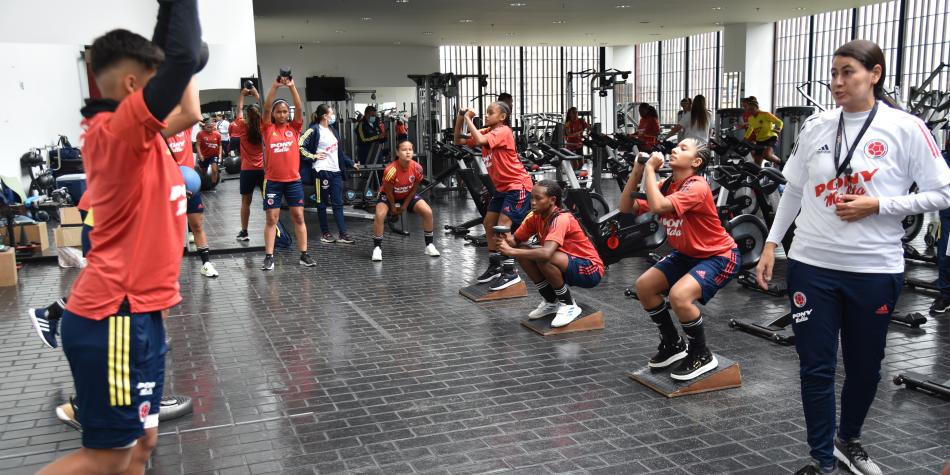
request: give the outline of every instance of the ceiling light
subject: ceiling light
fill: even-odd
[[[565,20],[555,20],[551,22],[553,23],[551,24],[564,24],[568,22]]]
[[[403,44],[399,41],[396,41],[392,44],[396,45],[400,45]]]
[[[651,33],[648,35],[653,36],[662,36],[658,33]]]
[[[510,3],[509,6],[514,7],[523,7],[528,5],[525,3]]]
[[[404,4],[409,3],[409,0],[395,0],[395,3],[400,4]]]
[[[471,19],[461,19],[457,21],[460,23],[471,23],[474,21]]]
[[[721,26],[723,24],[720,22],[715,22],[716,27],[717,26]]]
[[[620,5],[616,5],[615,8],[622,9],[630,8],[630,5],[626,4],[622,4]]]
[[[641,21],[638,23],[643,24],[648,24],[651,22],[649,21]]]
[[[505,32],[505,35],[510,37],[515,36],[515,33],[511,32],[507,32],[506,34]]]
[[[433,32],[429,31],[426,31],[421,34],[428,36],[434,35],[433,34]]]
[[[717,11],[721,11],[722,9],[722,7],[712,7],[712,10]]]
[[[805,10],[805,7],[797,7],[796,10],[801,11]]]
[[[334,31],[338,34],[342,34],[346,32],[346,30],[336,30]]]
[[[362,17],[361,20],[364,21],[372,21],[372,17]]]

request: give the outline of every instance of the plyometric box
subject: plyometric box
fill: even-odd
[[[46,222],[37,222],[29,224],[14,224],[14,239],[18,246],[34,244],[39,244],[41,252],[49,248],[49,236]],[[7,226],[0,226],[0,237],[5,245],[10,245],[10,241],[7,237]]]
[[[523,297],[527,297],[527,288],[523,280],[515,285],[496,291],[489,291],[489,283],[471,285],[471,286],[460,288],[459,294],[475,302],[483,302],[497,300]]]
[[[689,381],[678,381],[670,378],[670,372],[678,366],[678,362],[663,370],[653,370],[647,366],[634,372],[628,374],[630,378],[669,398],[739,387],[741,386],[741,373],[738,363],[730,359],[716,355],[719,364],[717,368]]]
[[[521,322],[521,325],[543,336],[550,336],[568,333],[601,330],[605,328],[604,315],[602,311],[597,310],[586,304],[581,303],[580,306],[582,310],[581,316],[566,326],[555,328],[551,326],[554,316],[554,314],[543,318],[532,320],[528,319]]]

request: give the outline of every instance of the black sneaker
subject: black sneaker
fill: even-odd
[[[680,337],[676,342],[670,343],[663,341],[659,344],[657,353],[650,360],[648,364],[650,368],[657,369],[665,368],[676,362],[681,360],[687,356],[687,343]]]
[[[54,348],[58,347],[56,338],[58,323],[58,319],[54,319],[48,318],[47,311],[45,308],[30,308],[28,312],[34,328],[44,345],[50,348]]]
[[[322,242],[327,243],[335,243],[336,241],[330,233],[323,233],[321,239]]]
[[[489,283],[489,290],[494,291],[501,290],[521,282],[521,277],[515,272],[510,273],[502,273]]]
[[[353,244],[356,242],[347,234],[340,234],[336,241],[339,243],[349,244]]]
[[[794,475],[837,475],[840,473],[836,465],[830,472],[823,472],[819,465],[816,461],[812,460],[809,464],[796,471]]]
[[[689,351],[678,368],[672,371],[670,375],[672,379],[680,381],[688,381],[714,369],[718,366],[718,361],[712,353],[707,349],[696,352]]]
[[[950,310],[950,296],[945,296],[941,294],[937,297],[935,299],[932,305],[929,310],[930,315],[936,315],[946,313]]]
[[[477,283],[484,283],[491,282],[502,274],[502,270],[501,266],[490,265],[488,269],[481,275],[477,279]]]
[[[834,446],[834,456],[849,469],[852,473],[860,475],[882,475],[881,469],[869,458],[867,453],[861,445],[859,439],[852,439],[848,441],[843,441],[836,436]]]
[[[263,264],[261,268],[262,270],[269,271],[274,269],[274,260],[273,256],[265,256],[265,258]]]
[[[300,261],[299,259],[299,264],[307,267],[311,267],[316,266],[316,263],[310,255],[306,252],[302,252],[300,256]]]
[[[238,234],[236,238],[237,241],[243,241],[245,242],[250,240],[248,233],[246,230],[241,230]]]

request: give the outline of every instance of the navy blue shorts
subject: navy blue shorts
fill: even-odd
[[[727,285],[739,272],[741,265],[741,259],[738,249],[732,249],[730,257],[718,256],[703,259],[690,257],[675,250],[663,258],[653,266],[664,274],[670,287],[674,285],[683,277],[688,274],[694,277],[701,286],[702,294],[700,301],[704,305],[710,301],[718,291]]]
[[[406,211],[412,212],[415,205],[420,201],[425,201],[420,195],[415,195],[409,202]],[[381,193],[377,202],[378,203],[384,203],[387,207],[392,208],[385,193]],[[401,200],[396,200],[401,203]]]
[[[239,179],[240,185],[240,194],[245,195],[254,193],[255,188],[264,189],[265,176],[263,170],[241,170]]]
[[[127,448],[143,435],[146,428],[157,427],[165,373],[165,333],[161,312],[134,314],[121,309],[114,315],[102,320],[91,320],[65,310],[61,319],[63,350],[70,365],[76,392],[77,420],[82,426],[82,445],[87,448],[98,449]]]
[[[487,211],[499,213],[509,217],[512,221],[513,229],[519,226],[530,211],[530,191],[526,190],[516,190],[518,191],[497,192],[493,195],[487,207]]]
[[[585,288],[592,288],[598,285],[602,278],[603,274],[603,267],[596,265],[587,259],[577,257],[567,254],[569,260],[567,269],[563,274],[564,280],[569,286]]]
[[[190,194],[187,201],[187,207],[186,214],[200,214],[204,212],[204,209],[202,197],[200,190]]]
[[[264,200],[263,209],[271,209],[280,208],[282,199],[286,201],[288,207],[304,207],[304,193],[302,183],[299,180],[291,182],[285,182],[265,181],[263,190]]]
[[[208,157],[210,158],[203,159],[199,161],[200,167],[202,172],[206,172],[211,165],[215,163],[217,163],[217,157]]]

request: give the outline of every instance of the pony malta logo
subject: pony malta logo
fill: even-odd
[[[871,158],[882,158],[886,155],[888,151],[888,147],[885,141],[877,140],[872,140],[866,144],[865,149],[865,153],[866,157]]]

